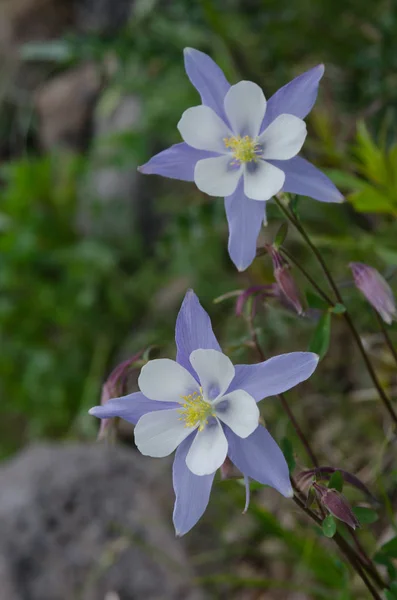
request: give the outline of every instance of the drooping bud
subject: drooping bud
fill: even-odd
[[[330,489],[320,484],[313,483],[313,487],[317,494],[319,501],[326,509],[326,510],[336,518],[342,521],[348,525],[353,529],[355,529],[361,525],[353,512],[348,502],[344,496],[335,489]]]
[[[220,468],[221,475],[221,479],[223,480],[230,479],[240,479],[244,476],[243,475],[230,459],[227,456],[224,462]]]
[[[256,305],[258,300],[264,300],[267,298],[272,298],[277,297],[278,291],[275,284],[266,284],[264,285],[252,286],[244,290],[238,295],[235,308],[235,312],[236,316],[241,316],[245,305],[247,301],[251,298],[253,298],[252,316],[255,316],[256,312]]]
[[[356,287],[361,291],[367,300],[375,309],[387,324],[391,324],[392,320],[397,317],[397,312],[395,300],[392,290],[381,274],[374,268],[362,263],[354,262],[349,264],[351,269]]]
[[[101,399],[100,404],[103,405],[110,399],[124,395],[127,393],[126,386],[129,373],[134,364],[142,357],[143,351],[140,352],[127,359],[115,367],[102,387]],[[98,433],[98,440],[101,440],[111,438],[114,433],[113,427],[116,421],[112,418],[101,419],[99,432]]]
[[[271,257],[273,263],[274,275],[280,290],[287,301],[296,311],[300,315],[304,313],[302,305],[300,292],[290,271],[290,266],[275,246],[269,245],[266,247]]]
[[[296,481],[300,488],[305,489],[309,485],[311,485],[314,480],[318,480],[329,481],[332,475],[336,472],[340,472],[343,478],[345,484],[349,484],[364,493],[373,504],[379,504],[379,502],[369,489],[358,477],[347,471],[339,468],[327,466],[324,466],[302,471],[296,477]]]

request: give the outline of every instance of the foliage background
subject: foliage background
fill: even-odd
[[[222,202],[201,195],[192,184],[138,176],[132,194],[120,203],[129,210],[127,223],[119,204],[98,202],[91,192],[88,213],[83,201],[91,172],[109,167],[123,174],[134,170],[156,152],[179,140],[176,125],[183,110],[199,101],[183,70],[182,48],[192,46],[209,53],[224,70],[231,83],[247,77],[261,85],[267,97],[294,76],[322,61],[327,66],[317,103],[308,119],[309,133],[304,155],[326,171],[348,197],[344,206],[326,206],[307,198],[299,200],[299,212],[339,282],[385,386],[396,394],[395,368],[379,335],[373,315],[351,285],[348,261],[359,260],[373,265],[393,279],[397,261],[395,217],[397,213],[397,13],[394,1],[325,0],[321,2],[276,0],[135,1],[130,20],[115,29],[82,33],[71,28],[52,41],[36,39],[20,46],[23,69],[42,68],[47,80],[86,64],[94,65],[102,82],[89,119],[107,118],[127,96],[139,102],[139,118],[131,128],[102,135],[91,128],[79,149],[63,144],[43,149],[34,93],[25,94],[11,86],[9,77],[2,77],[0,113],[1,148],[0,229],[0,390],[1,394],[0,455],[5,458],[32,441],[44,438],[94,440],[97,425],[85,412],[99,399],[104,379],[119,361],[153,344],[152,356],[173,353],[173,323],[186,287],[193,287],[210,313],[224,348],[236,362],[255,361],[245,319],[234,315],[234,298],[216,304],[212,300],[232,290],[274,281],[270,261],[263,256],[243,275],[236,272],[227,255],[227,229]],[[351,583],[338,555],[309,524],[269,491],[258,490],[250,516],[241,520],[242,491],[234,481],[218,484],[210,515],[221,540],[214,568],[203,570],[209,595],[220,597],[233,592],[235,598],[366,598],[358,582]],[[394,465],[395,443],[364,368],[338,316],[333,317],[330,350],[310,382],[289,394],[295,413],[323,462],[357,473],[386,504],[389,515],[363,531],[363,542],[372,554],[393,528],[397,484],[397,472]],[[315,316],[298,317],[274,302],[260,309],[255,325],[267,355],[307,348],[316,325]],[[298,467],[308,466],[306,457],[281,407],[272,399],[262,410],[274,438],[292,443]],[[319,278],[320,274],[295,233],[290,230],[286,246]],[[271,205],[262,241],[271,242],[282,219],[276,207]],[[212,556],[204,546],[200,561],[210,564]],[[294,272],[304,292],[306,285]]]

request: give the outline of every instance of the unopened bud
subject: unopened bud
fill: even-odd
[[[143,351],[140,352],[119,364],[115,367],[102,387],[101,399],[100,404],[103,405],[110,399],[124,395],[127,393],[126,384],[131,367],[141,358]],[[100,428],[98,434],[98,440],[107,439],[112,438],[115,433],[114,427],[118,420],[111,418],[107,418],[105,419],[101,419]]]
[[[363,294],[367,300],[376,310],[387,324],[391,324],[392,320],[396,318],[397,313],[394,295],[389,285],[380,273],[374,268],[362,263],[353,262],[349,264],[352,271],[354,280],[356,286]]]
[[[296,311],[300,315],[304,313],[301,301],[301,296],[298,288],[294,280],[290,271],[290,265],[285,260],[279,251],[273,246],[267,246],[267,250],[271,256],[273,264],[274,275],[280,290],[287,301]]]
[[[317,493],[319,500],[326,510],[336,518],[342,521],[348,525],[353,529],[355,529],[361,525],[353,512],[347,500],[341,493],[334,489],[330,489],[320,484],[314,483],[313,486]]]
[[[235,311],[236,316],[241,316],[245,305],[249,298],[253,298],[254,300],[253,309],[251,314],[255,317],[256,311],[256,305],[258,300],[264,300],[268,298],[273,298],[277,296],[277,292],[275,284],[266,284],[264,285],[252,286],[242,291],[239,295],[236,302]]]
[[[241,479],[243,476],[241,472],[239,470],[232,462],[227,456],[224,462],[220,468],[221,475],[221,479],[223,480],[230,479]]]

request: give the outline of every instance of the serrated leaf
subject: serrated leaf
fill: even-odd
[[[330,342],[331,324],[331,316],[329,312],[325,312],[319,320],[309,345],[309,350],[319,355],[321,360],[325,356],[328,350]]]
[[[289,468],[290,473],[292,473],[295,468],[296,464],[295,458],[294,457],[293,446],[291,442],[288,438],[284,437],[281,442],[281,448]]]
[[[323,532],[326,537],[331,538],[335,535],[337,529],[336,522],[333,516],[329,515],[323,520],[322,524],[322,528]]]
[[[336,489],[340,494],[343,490],[344,481],[342,473],[339,471],[335,471],[332,475],[329,480],[328,484],[328,488],[332,489]]]
[[[376,511],[370,508],[364,507],[354,507],[353,512],[360,522],[362,524],[371,524],[377,521],[379,517]]]
[[[288,224],[285,220],[281,225],[276,234],[274,242],[274,246],[278,249],[284,242],[286,238],[288,231]]]

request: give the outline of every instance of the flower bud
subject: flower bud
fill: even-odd
[[[243,478],[243,475],[239,470],[232,462],[227,456],[224,462],[220,468],[221,475],[221,479],[223,480],[232,479],[239,479]]]
[[[319,500],[326,510],[336,518],[342,521],[348,525],[353,529],[355,529],[361,525],[353,512],[347,500],[341,493],[334,489],[330,489],[320,484],[314,483],[313,486],[317,493]]]
[[[272,259],[275,279],[283,295],[287,301],[296,311],[300,315],[304,313],[301,301],[301,297],[297,286],[290,272],[290,265],[285,260],[278,250],[273,246],[268,245],[267,249]]]
[[[256,306],[257,300],[264,300],[267,298],[273,298],[277,296],[276,284],[266,284],[262,285],[252,286],[242,291],[239,295],[236,302],[235,311],[236,316],[241,316],[245,305],[249,298],[254,297],[254,301],[252,313],[252,316],[255,316],[256,310]]]
[[[389,285],[380,273],[374,268],[362,263],[354,262],[349,264],[352,271],[354,280],[356,286],[363,294],[367,300],[375,309],[379,313],[381,317],[387,324],[391,324],[392,320],[396,318],[397,313],[395,301],[393,293]]]
[[[100,404],[103,405],[109,400],[116,397],[127,394],[126,385],[130,370],[134,363],[141,358],[143,351],[141,351],[138,353],[116,366],[102,387],[101,399]],[[101,419],[100,428],[98,434],[98,441],[107,438],[111,438],[114,433],[115,435],[114,424],[118,421],[111,418]]]

